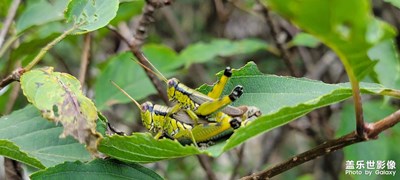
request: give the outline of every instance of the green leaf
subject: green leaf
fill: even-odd
[[[308,47],[313,48],[317,47],[320,43],[320,41],[316,38],[310,34],[306,33],[298,33],[289,44],[291,45],[289,46],[304,46]]]
[[[65,13],[65,17],[68,22],[73,22],[76,26],[78,24],[80,31],[76,33],[84,33],[96,30],[105,26],[115,17],[118,10],[119,0],[109,0],[105,1],[99,0],[71,0]]]
[[[0,138],[0,155],[13,159],[31,166],[40,169],[44,169],[45,167],[38,159],[31,157],[26,153],[20,150],[18,146],[11,142],[6,140],[1,140]]]
[[[220,148],[213,148],[213,152],[209,152],[214,156],[217,156],[226,151],[242,143],[248,139],[271,130],[287,123],[310,112],[315,109],[342,101],[352,96],[351,88],[349,83],[333,84],[327,84],[320,81],[316,81],[303,78],[297,78],[269,75],[263,75],[257,68],[255,64],[251,62],[241,69],[234,71],[233,75],[226,87],[223,94],[228,94],[238,83],[244,87],[244,94],[233,105],[244,105],[255,106],[261,109],[263,116],[255,120],[247,126],[239,128]],[[387,91],[395,92],[395,90],[388,89],[378,84],[364,83],[360,85],[362,93],[383,94]],[[205,93],[212,88],[203,86],[199,90]]]
[[[201,63],[209,61],[214,59],[219,56],[227,57],[228,56],[238,55],[242,54],[253,53],[260,50],[268,50],[269,47],[267,43],[256,39],[246,39],[238,41],[232,41],[225,39],[216,39],[208,43],[200,42],[190,45],[182,51],[179,55],[180,61],[185,61],[187,65],[194,63]]]
[[[40,110],[44,118],[51,120],[57,123],[61,122],[64,127],[64,130],[61,136],[64,137],[68,135],[72,136],[80,142],[86,144],[89,150],[96,151],[96,144],[101,135],[96,132],[96,121],[98,118],[96,108],[91,100],[82,94],[80,83],[75,77],[65,73],[53,72],[53,67],[46,67],[40,69],[28,71],[21,76],[20,80],[22,89],[24,94],[31,103]]]
[[[183,146],[176,142],[165,139],[157,141],[148,134],[144,134],[137,133],[131,136],[127,137],[114,136],[105,138],[100,144],[99,150],[104,153],[116,158],[124,161],[141,162],[151,162],[196,154],[203,153],[213,156],[219,156],[224,152],[242,143],[248,139],[256,136],[288,123],[299,117],[303,116],[307,113],[315,109],[345,100],[352,96],[352,91],[349,83],[333,84],[329,84],[304,78],[296,78],[262,74],[254,63],[249,63],[240,69],[233,71],[233,75],[226,86],[223,94],[228,94],[237,85],[242,85],[244,88],[244,93],[238,101],[233,105],[244,105],[255,106],[261,109],[263,116],[253,121],[249,125],[237,129],[231,137],[226,141],[212,146],[206,149],[200,151],[190,146]],[[365,83],[361,83],[361,90],[363,93],[384,94],[388,92],[394,93],[396,91],[385,88],[377,84]],[[202,86],[199,91],[204,92],[212,88],[205,86]],[[170,151],[178,154],[168,154]],[[160,152],[167,151],[168,153]]]
[[[16,111],[9,115],[0,118],[0,138],[2,143],[0,146],[0,154],[40,169],[58,164],[67,161],[84,160],[90,160],[90,155],[84,147],[71,137],[61,139],[57,136],[62,132],[63,128],[42,118],[40,114],[36,108],[32,106],[28,106],[23,109]]]
[[[115,160],[107,160],[97,159],[87,163],[78,162],[69,162],[58,165],[35,173],[31,175],[31,180],[41,179],[39,180],[54,179],[62,180],[75,179],[95,180],[104,179],[136,179],[140,180],[145,179],[164,179],[153,171],[147,168],[135,163],[126,163]]]
[[[141,67],[132,60],[134,58],[130,52],[125,52],[111,58],[108,63],[102,71],[95,83],[95,90],[96,94],[95,98],[97,107],[101,110],[107,109],[112,105],[118,103],[126,103],[131,101],[109,82],[111,80],[117,84],[127,92],[135,99],[141,99],[152,93],[156,92],[154,88]]]
[[[167,139],[163,139],[157,140],[149,133],[134,133],[129,136],[124,136],[114,135],[110,137],[106,137],[102,139],[98,147],[99,151],[111,157],[127,162],[133,162],[148,163],[168,159],[183,157],[202,153],[200,150],[193,146],[183,146],[178,142]]]
[[[183,65],[183,61],[180,61],[177,56],[178,56],[176,52],[172,49],[169,47],[163,45],[157,44],[146,44],[142,49],[143,52],[146,56],[157,69],[159,69],[164,76],[168,76],[165,74],[169,74],[175,69],[182,65]]]
[[[378,140],[373,141],[369,141],[361,143],[355,144],[344,149],[345,159],[343,160],[353,160],[356,166],[356,161],[363,160],[365,165],[367,161],[371,160],[376,162],[378,160],[388,160],[390,139],[385,135],[380,135]],[[393,113],[396,109],[384,103],[384,102],[380,100],[378,101],[370,101],[363,104],[364,117],[367,122],[374,122],[379,120]],[[340,119],[340,125],[338,130],[336,134],[337,137],[348,133],[355,130],[355,117],[354,106],[351,104],[346,104],[343,108]],[[362,179],[369,178],[376,179],[376,174],[372,172],[372,176],[368,176],[364,174],[360,175],[346,175],[351,177],[351,179]]]
[[[44,24],[55,21],[63,20],[64,18],[64,9],[66,8],[68,1],[61,1],[55,0],[57,1],[38,0],[33,3],[29,3],[26,9],[25,9],[16,23],[16,27],[17,33],[20,33],[29,28],[33,26],[43,25]]]
[[[369,60],[367,53],[370,48],[379,43],[394,36],[396,31],[389,25],[376,19],[371,12],[371,6],[370,1],[348,0],[323,1],[319,0],[306,0],[302,1],[294,0],[263,0],[267,7],[274,10],[294,23],[298,26],[319,39],[336,53],[343,63],[350,79],[357,79],[359,82],[364,77],[372,72],[374,65],[378,62]]]
[[[398,52],[394,40],[386,40],[376,45],[376,46],[369,50],[368,54],[371,59],[375,60],[379,60],[379,62],[375,67],[376,77],[380,83],[384,85],[389,88],[391,88],[400,89],[400,61]]]
[[[138,15],[141,13],[144,5],[144,0],[133,0],[135,1],[125,2],[120,2],[116,17],[109,23],[113,25],[118,25],[119,22],[126,21],[132,18],[133,16]]]

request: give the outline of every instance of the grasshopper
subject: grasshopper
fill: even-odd
[[[172,107],[171,113],[177,112],[181,109],[185,109],[188,115],[197,123],[198,116],[209,116],[217,112],[221,111],[230,116],[235,117],[239,117],[239,119],[244,120],[251,118],[255,118],[261,115],[260,111],[257,107],[251,106],[245,106],[235,107],[228,105],[238,99],[242,95],[243,91],[243,87],[239,85],[235,87],[231,94],[219,98],[225,86],[229,79],[232,75],[232,70],[229,66],[225,69],[224,73],[214,86],[212,90],[206,95],[188,87],[175,78],[172,78],[168,80],[149,62],[149,64],[158,72],[156,73],[149,68],[137,61],[134,61],[150,72],[154,74],[164,81],[167,85],[167,94],[170,101],[176,102],[178,103]],[[210,120],[214,118],[206,118]]]
[[[240,127],[240,122],[237,118],[233,118],[221,112],[217,112],[213,118],[215,118],[216,123],[211,123],[203,117],[199,119],[200,124],[196,124],[185,111],[181,110],[175,113],[171,113],[172,108],[170,107],[154,104],[148,101],[140,105],[140,104],[115,83],[111,81],[118,89],[134,102],[136,106],[140,109],[141,117],[143,125],[153,134],[155,139],[158,139],[164,136],[171,139],[175,139],[182,144],[188,144],[192,143],[196,145],[199,143],[215,141],[232,134],[234,130]]]

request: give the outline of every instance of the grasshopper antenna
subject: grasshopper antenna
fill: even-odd
[[[116,87],[130,99],[136,104],[140,111],[141,108],[141,105],[134,99],[125,91],[113,81],[111,80],[109,81]]]
[[[167,83],[168,80],[162,75],[160,71],[151,64],[150,61],[147,60],[147,61],[153,69],[155,69],[156,72],[155,72],[151,69],[140,62],[138,60],[134,59],[133,59],[135,62],[147,70],[155,75],[166,83]]]

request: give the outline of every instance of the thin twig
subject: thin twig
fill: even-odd
[[[130,40],[121,33],[120,32],[117,28],[111,25],[108,25],[107,28],[114,33],[116,34],[119,39],[124,41],[126,44],[130,44]]]
[[[48,51],[49,50],[68,35],[74,31],[75,29],[79,27],[79,25],[75,25],[70,29],[66,31],[48,44],[40,50],[40,51],[35,57],[26,67],[22,68],[18,68],[15,70],[9,75],[0,81],[0,90],[12,82],[17,81],[19,81],[20,77],[24,72],[28,71],[34,67],[43,57]]]
[[[230,180],[234,180],[236,175],[237,175],[242,164],[244,155],[245,144],[242,144],[237,154],[238,158],[237,162],[234,168],[230,177]]]
[[[392,114],[374,123],[366,125],[366,134],[367,138],[365,138],[358,136],[356,131],[354,131],[337,139],[325,142],[310,150],[295,156],[286,161],[271,168],[267,170],[244,177],[241,179],[267,179],[286,171],[294,167],[316,158],[320,156],[325,155],[353,144],[365,141],[372,139],[377,139],[377,137],[380,133],[389,128],[400,122],[400,109]]]
[[[118,30],[115,27],[111,26],[107,26],[107,28],[116,34],[118,38],[122,40],[128,44],[133,54],[138,60],[142,65],[143,63],[146,67],[150,68],[152,67],[149,63],[149,61],[144,55],[138,47],[132,44],[134,41],[128,41],[130,40],[126,37]],[[145,70],[146,74],[149,78],[156,89],[158,93],[164,102],[168,105],[169,105],[170,101],[169,103],[168,97],[166,93],[162,87],[163,87],[161,80],[158,79],[158,77],[147,69],[146,68],[142,68]]]
[[[7,104],[5,108],[4,114],[9,114],[12,110],[12,109],[14,106],[16,100],[19,94],[20,88],[20,86],[18,82],[16,85],[15,83],[11,90],[11,93],[8,100]]]
[[[15,81],[19,81],[20,77],[25,71],[26,70],[22,68],[18,68],[15,70],[9,75],[5,78],[0,81],[0,90],[1,90],[9,84]]]
[[[41,49],[39,53],[35,57],[24,69],[27,71],[28,71],[34,67],[43,57],[47,52],[47,51],[53,47],[59,42],[63,39],[68,35],[72,33],[72,32],[78,28],[78,25],[76,25],[66,31],[55,39],[49,43],[44,47]]]
[[[84,84],[87,71],[88,66],[90,59],[91,40],[91,35],[90,33],[86,33],[84,37],[84,45],[82,54],[81,59],[80,69],[79,76],[79,80],[82,85]]]
[[[260,7],[263,14],[269,27],[270,27],[270,32],[273,39],[276,45],[280,52],[280,55],[289,71],[291,75],[292,76],[299,77],[299,74],[296,69],[295,69],[291,59],[291,56],[287,48],[286,47],[285,43],[280,40],[278,36],[279,36],[279,31],[277,26],[274,22],[271,16],[269,11],[266,7],[261,5]]]
[[[13,1],[8,11],[8,13],[5,20],[3,24],[3,26],[0,32],[0,50],[2,46],[8,31],[11,24],[15,16],[17,10],[21,1],[22,0],[13,0]]]
[[[209,159],[208,158],[210,157],[203,155],[197,155],[198,160],[200,164],[205,171],[209,180],[217,180],[217,178],[213,171],[212,170]]]
[[[142,14],[139,21],[138,25],[135,29],[135,33],[134,38],[130,44],[129,42],[129,45],[139,47],[143,44],[147,36],[147,32],[149,25],[153,23],[154,21],[154,17],[153,17],[155,10],[156,10],[171,3],[171,0],[146,0],[146,5],[144,6]]]
[[[154,15],[155,10],[170,4],[172,0],[146,0],[147,4],[143,7],[143,12],[140,18],[139,23],[135,30],[135,34],[133,40],[129,42],[129,46],[131,51],[140,63],[150,68],[152,67],[147,59],[141,51],[140,48],[144,41],[147,35],[147,30],[149,25],[154,22],[153,13]],[[168,97],[163,87],[163,84],[159,78],[154,74],[147,69],[143,68],[161,97],[166,104],[169,105]]]

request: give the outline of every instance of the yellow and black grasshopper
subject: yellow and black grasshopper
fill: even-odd
[[[217,112],[212,116],[215,122],[210,122],[204,117],[200,117],[197,125],[185,111],[181,110],[171,114],[172,108],[170,107],[154,104],[150,102],[146,102],[140,105],[138,102],[131,97],[126,92],[113,82],[112,83],[135,103],[141,111],[141,118],[143,124],[154,136],[157,139],[163,136],[172,139],[176,139],[182,144],[189,144],[206,143],[219,140],[224,137],[231,135],[235,130],[241,126],[240,122],[237,118],[233,118],[222,112]]]
[[[219,98],[223,90],[229,79],[232,75],[232,69],[229,67],[226,68],[222,76],[219,80],[214,86],[212,90],[206,95],[188,87],[175,78],[167,80],[149,61],[149,63],[158,73],[153,72],[151,69],[136,61],[137,63],[150,72],[154,74],[164,81],[167,85],[167,94],[170,101],[176,102],[178,103],[172,107],[171,113],[176,112],[183,108],[191,118],[197,123],[198,116],[209,116],[217,112],[221,111],[226,114],[232,117],[236,117],[241,120],[245,120],[251,118],[255,118],[261,115],[260,111],[257,107],[251,106],[244,106],[234,107],[229,105],[240,97],[243,92],[243,87],[239,85],[235,87],[231,94]],[[212,120],[214,118],[207,118],[208,120]]]

